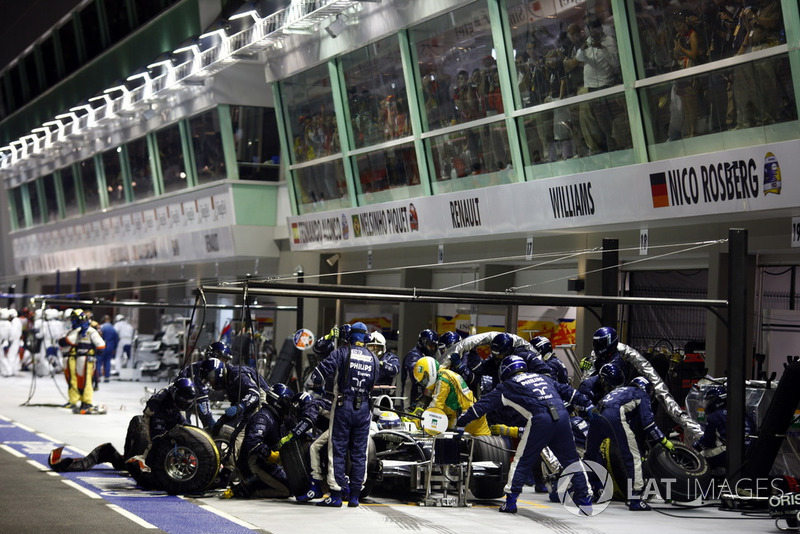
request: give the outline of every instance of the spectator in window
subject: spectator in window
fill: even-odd
[[[773,61],[763,60],[745,64],[734,70],[734,94],[736,105],[736,129],[772,124],[776,121],[781,100],[778,90],[778,83]],[[737,54],[740,55],[776,46],[786,39],[782,38],[783,24],[780,2],[776,0],[757,0],[756,5],[742,9],[740,16],[740,22],[746,34]]]
[[[605,34],[602,21],[598,17],[591,15],[588,19],[587,26],[589,37],[576,53],[575,58],[583,64],[583,79],[587,92],[593,92],[613,86],[617,83],[620,65],[616,41],[612,36]],[[584,107],[580,115],[581,130],[585,141],[591,153],[603,152],[617,149],[612,133],[614,115],[612,107],[606,98],[600,98],[589,102],[588,107]]]

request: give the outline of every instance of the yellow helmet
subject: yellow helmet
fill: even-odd
[[[427,388],[433,385],[433,383],[436,379],[439,368],[439,362],[432,357],[426,356],[419,359],[415,365],[413,371],[414,378],[423,388]]]

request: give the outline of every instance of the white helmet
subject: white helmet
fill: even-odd
[[[8,310],[9,314],[9,318],[13,319],[18,317],[18,313],[16,309],[15,308],[11,308]]]
[[[121,314],[117,314],[114,319],[115,322],[117,322],[121,321],[125,319],[125,316]]]
[[[4,320],[8,320],[10,317],[10,312],[8,308],[0,308],[0,319]]]
[[[34,312],[34,320],[38,320],[42,318],[43,314],[43,310],[41,308],[37,308]]]
[[[64,310],[61,316],[62,319],[69,321],[69,319],[72,314],[73,309],[72,308],[68,308]]]
[[[378,331],[375,331],[370,334],[370,337],[367,343],[367,347],[374,352],[377,357],[383,355],[386,349],[386,341],[384,336]]]
[[[57,310],[53,308],[47,308],[44,312],[44,316],[46,320],[51,320],[59,318],[60,312]]]

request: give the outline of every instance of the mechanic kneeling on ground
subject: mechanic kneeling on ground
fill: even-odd
[[[588,399],[568,385],[560,384],[546,376],[527,372],[528,367],[522,358],[510,354],[501,362],[499,370],[501,383],[458,418],[458,426],[463,427],[489,412],[505,406],[511,406],[521,414],[528,418],[525,431],[519,443],[510,471],[506,490],[506,501],[500,508],[500,512],[517,513],[517,499],[544,447],[549,447],[564,467],[568,467],[575,462],[580,461],[573,436],[569,415],[565,403],[583,408],[590,417],[594,407]],[[573,480],[573,500],[584,513],[590,514],[591,502],[585,478],[577,475]]]
[[[286,474],[278,461],[278,452],[282,446],[301,436],[313,428],[313,421],[316,417],[316,406],[306,392],[295,396],[292,390],[284,384],[276,383],[271,388],[267,396],[267,402],[248,420],[236,464],[240,477],[239,482],[231,486],[230,490],[224,496],[246,497],[287,498],[291,495]],[[284,426],[289,423],[294,407],[301,413],[301,420],[284,436]]]

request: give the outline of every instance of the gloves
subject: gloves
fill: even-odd
[[[579,364],[581,370],[586,371],[591,370],[593,366],[593,362],[591,358],[587,357],[581,360]]]
[[[674,449],[674,444],[669,440],[665,437],[661,439],[659,443],[666,449],[670,451]]]
[[[280,439],[275,448],[275,450],[279,450],[285,445],[294,439],[294,434],[290,432],[290,433]]]
[[[239,414],[240,412],[244,410],[244,407],[240,404],[236,404],[238,405],[233,405],[226,409],[225,414],[226,417],[232,418]]]
[[[465,432],[465,428],[460,426],[454,429],[454,431],[460,438]]]
[[[457,352],[455,352],[450,355],[451,364],[450,367],[452,369],[457,369],[462,363],[462,359],[461,355]]]
[[[524,429],[516,426],[509,426],[501,424],[496,424],[494,425],[490,425],[490,431],[492,435],[508,436],[514,438],[521,437]]]
[[[338,326],[334,326],[330,331],[323,339],[337,339],[339,336],[339,331]]]
[[[126,461],[126,464],[136,465],[142,473],[148,473],[152,471],[146,463],[143,455],[138,455],[130,458]]]
[[[423,408],[418,406],[418,407],[413,408],[411,412],[410,413],[415,416],[421,416],[421,414],[426,410]]]
[[[591,421],[595,419],[599,416],[599,411],[597,407],[593,405],[590,405],[590,406],[586,408],[585,415],[586,420]]]

